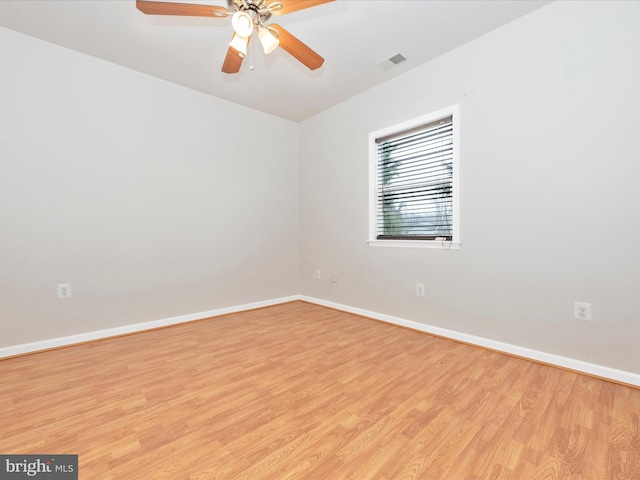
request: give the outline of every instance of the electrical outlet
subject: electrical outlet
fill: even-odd
[[[315,278],[316,280],[320,280],[322,277],[321,271],[320,269],[316,269],[315,272]]]
[[[71,297],[71,286],[70,282],[65,284],[58,284],[57,287],[57,294],[58,298],[67,298]]]
[[[587,321],[592,321],[591,310],[591,304],[582,302],[574,302],[574,319],[578,320]]]
[[[337,272],[333,272],[332,274],[332,278],[331,278],[333,283],[337,283],[338,281],[338,274]]]
[[[417,283],[416,286],[416,295],[419,296],[424,296],[425,292],[425,289],[424,284]]]

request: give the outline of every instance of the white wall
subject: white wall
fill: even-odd
[[[94,58],[0,28],[0,347],[38,341],[291,295],[298,291],[298,125],[149,77]],[[71,282],[72,299],[56,299],[56,284]]]
[[[301,293],[312,297],[636,373],[640,372],[640,313],[636,299],[640,290],[640,187],[640,144],[637,137],[640,130],[640,2],[561,1],[550,5],[302,123],[300,178],[301,240]],[[368,200],[367,133],[456,103],[461,107],[461,250],[375,248],[367,245]],[[573,321],[573,301],[592,302],[593,323]],[[426,297],[415,297],[415,283],[426,284]],[[339,283],[330,283],[331,271],[339,271]],[[323,269],[323,280],[314,280],[314,269]]]

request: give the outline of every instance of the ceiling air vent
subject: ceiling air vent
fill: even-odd
[[[396,65],[406,60],[406,58],[401,54],[397,54],[392,57],[388,59],[391,62]]]
[[[377,63],[378,64],[375,65],[384,70],[387,70],[396,65],[406,60],[406,59],[403,55],[398,53],[398,54]]]

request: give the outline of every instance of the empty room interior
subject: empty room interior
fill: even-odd
[[[4,0],[0,10],[0,479],[23,478],[29,466],[70,468],[68,479],[274,480],[639,479],[640,474],[640,293],[640,0],[619,1],[215,0],[195,2]]]

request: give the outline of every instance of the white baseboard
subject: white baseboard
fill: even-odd
[[[300,300],[396,325],[486,348],[595,376],[640,387],[640,374],[616,369],[506,343],[425,324],[392,316],[302,295],[294,295],[279,298],[174,317],[58,338],[0,348],[0,358],[8,357],[96,340],[163,327],[227,314],[234,313]]]
[[[521,357],[602,378],[640,387],[640,374],[626,371],[552,354],[476,336],[425,324],[388,315],[339,304],[333,302],[306,296],[299,296],[300,300],[324,306],[405,327],[443,337]]]
[[[56,348],[122,335],[198,320],[233,313],[299,300],[300,296],[291,296],[235,306],[222,308],[191,314],[184,315],[146,322],[79,334],[18,345],[0,348],[0,358],[3,358]]]

